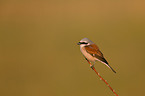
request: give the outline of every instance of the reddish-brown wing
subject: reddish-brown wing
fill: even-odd
[[[95,57],[106,64],[108,64],[108,63],[99,49],[97,45],[93,44],[92,44],[88,46],[85,46],[85,48],[88,53],[93,54],[91,55]]]
[[[97,46],[98,45],[92,44],[88,46],[85,46],[86,51],[92,55],[93,56],[97,58],[98,60],[99,61],[103,63],[109,67],[112,71],[116,73],[116,72],[108,63],[101,52]]]
[[[85,48],[88,53],[97,55],[101,57],[103,57],[103,55],[99,49],[97,45],[93,44],[90,45],[86,46],[85,47]]]

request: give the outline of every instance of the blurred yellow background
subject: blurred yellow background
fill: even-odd
[[[106,86],[90,68],[79,49],[76,43],[80,41],[82,38],[87,37],[97,44],[107,60],[110,64],[117,72],[115,75],[108,67],[98,62],[96,63],[95,68],[120,96],[136,96],[143,95],[145,90],[145,62],[144,64],[145,56],[145,0],[120,0],[116,1],[112,0],[51,0],[36,0],[4,0],[0,2],[0,96],[114,96],[113,92]]]

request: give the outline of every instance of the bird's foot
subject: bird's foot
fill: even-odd
[[[94,65],[90,65],[90,66],[93,70],[94,66]]]

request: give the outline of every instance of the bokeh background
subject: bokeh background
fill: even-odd
[[[117,72],[116,75],[104,65],[98,62],[95,64],[96,69],[110,84],[120,96],[135,96],[144,95],[145,87],[145,62],[144,64],[145,56],[145,1],[143,0],[69,0],[1,0],[0,3],[0,96],[114,96],[113,92],[105,85],[91,69],[81,53],[76,43],[85,37],[89,38],[97,44],[110,64]]]

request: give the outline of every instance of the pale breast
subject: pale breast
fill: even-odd
[[[89,54],[85,49],[85,48],[80,46],[80,49],[84,56],[90,61],[94,62],[96,59],[96,58]]]

